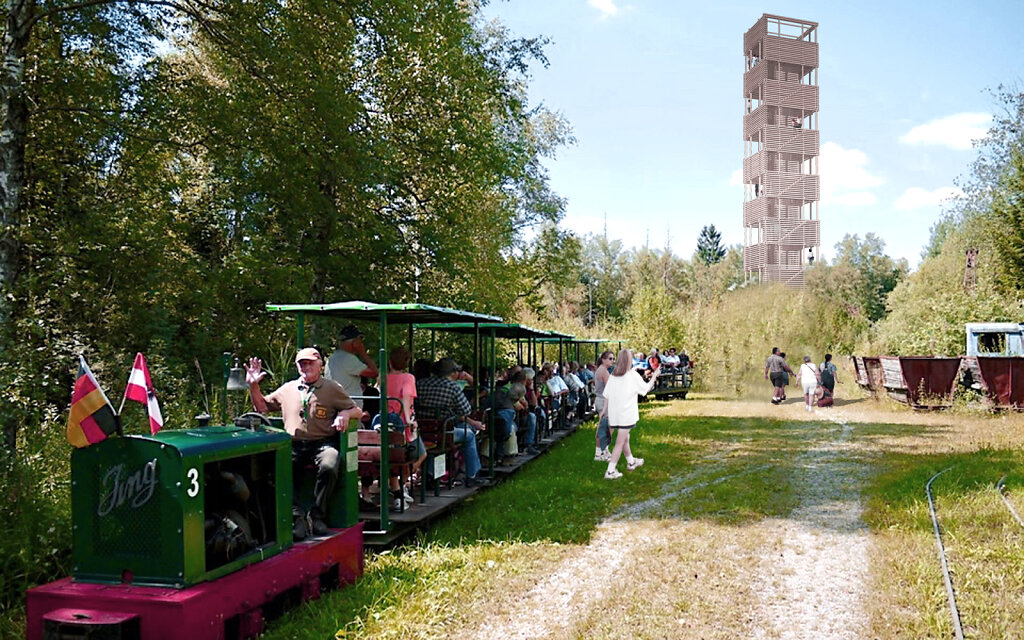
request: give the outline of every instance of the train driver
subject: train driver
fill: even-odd
[[[337,483],[340,459],[340,434],[348,429],[351,422],[358,425],[363,413],[339,384],[322,376],[322,361],[320,353],[315,348],[307,347],[298,351],[295,360],[300,378],[285,383],[267,396],[263,396],[259,384],[265,375],[260,358],[251,358],[245,368],[255,411],[263,413],[269,410],[281,412],[286,431],[292,436],[292,448],[293,478],[300,479],[308,466],[315,465],[314,504],[307,515],[297,503],[293,503],[293,536],[296,541],[306,538],[311,528],[314,535],[323,535],[330,532],[325,522],[328,503]]]

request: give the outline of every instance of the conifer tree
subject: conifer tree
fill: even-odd
[[[721,244],[721,235],[712,224],[703,227],[697,242],[697,259],[707,265],[715,264],[722,260],[726,253],[725,249]]]

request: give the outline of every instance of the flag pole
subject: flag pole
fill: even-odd
[[[119,434],[120,435],[121,426],[120,421],[120,415],[122,412],[125,403],[127,399],[128,392],[128,388],[126,385],[126,389],[124,394],[120,405],[116,413],[118,420],[117,422]],[[129,385],[131,381],[131,372],[134,372],[135,365],[135,361],[133,360],[132,370],[131,370],[129,378]]]

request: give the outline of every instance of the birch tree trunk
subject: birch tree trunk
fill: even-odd
[[[36,5],[35,0],[4,0],[7,14],[2,46],[2,68],[0,72],[0,357],[7,350],[6,340],[10,339],[10,302],[7,294],[13,285],[18,259],[18,219],[21,207],[21,197],[24,185],[25,146],[28,121],[28,109],[24,82],[26,49],[30,34]],[[4,445],[9,452],[14,450],[17,427],[16,420],[5,411],[0,416]]]

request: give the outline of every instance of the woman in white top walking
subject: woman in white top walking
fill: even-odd
[[[817,368],[811,362],[811,356],[804,355],[803,363],[799,369],[797,376],[797,381],[802,387],[805,399],[805,407],[808,412],[813,412],[813,403],[816,397],[816,389],[820,381],[820,375]]]
[[[621,454],[625,453],[627,464],[627,470],[633,471],[644,463],[643,458],[633,458],[630,446],[630,430],[637,424],[639,416],[638,405],[638,396],[646,395],[655,385],[661,369],[654,369],[650,382],[645,382],[639,373],[632,369],[633,355],[629,349],[621,349],[617,357],[615,367],[606,383],[603,394],[605,399],[602,417],[607,416],[609,426],[618,433],[605,475],[605,479],[617,479],[623,475],[617,469],[617,463]]]

